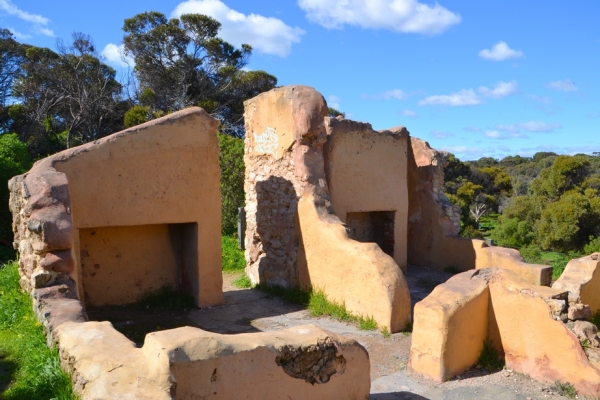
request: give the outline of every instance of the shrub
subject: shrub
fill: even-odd
[[[127,128],[135,126],[141,124],[150,120],[151,116],[149,112],[149,106],[144,106],[137,105],[132,107],[125,113],[124,118],[124,124]]]
[[[505,219],[501,218],[496,228],[492,230],[490,235],[494,241],[498,243],[498,245],[508,247],[519,248],[527,246],[531,244],[535,238],[535,234],[530,224],[526,221],[521,221],[516,218]]]
[[[503,364],[496,349],[493,347],[489,341],[483,341],[483,348],[478,359],[479,364],[483,367],[488,369],[490,371],[500,368]]]
[[[244,165],[244,140],[220,133],[219,133],[218,136],[220,151],[219,160],[221,175],[221,183],[220,183],[222,207],[222,224],[221,229],[223,235],[230,235],[236,232],[237,228],[237,222],[238,208],[243,207],[245,202],[244,183],[245,166]]]

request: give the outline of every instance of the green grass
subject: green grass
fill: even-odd
[[[413,325],[412,321],[409,321],[406,326],[404,330],[402,331],[403,335],[408,336],[409,336],[413,329]]]
[[[483,367],[491,371],[496,369],[502,367],[503,363],[499,356],[497,350],[493,347],[489,341],[483,341],[483,348],[478,359],[478,363]]]
[[[600,328],[600,310],[596,311],[589,320],[589,322],[591,322],[599,328]]]
[[[254,288],[264,292],[271,296],[275,296],[294,303],[299,304],[307,308],[314,317],[326,315],[343,322],[354,323],[361,330],[375,330],[379,327],[372,316],[355,315],[347,311],[345,305],[337,302],[330,301],[322,290],[312,290],[306,291],[297,287],[293,288],[284,288],[280,286],[259,284]]]
[[[5,390],[0,397],[4,399],[77,399],[72,390],[70,378],[60,368],[60,363],[57,349],[48,349],[41,324],[37,320],[32,310],[32,303],[30,297],[20,291],[19,278],[16,262],[11,262],[0,267],[0,390]]]
[[[233,281],[232,283],[235,287],[244,289],[245,288],[251,288],[252,286],[251,282],[247,275],[243,273],[243,274]]]
[[[384,338],[390,338],[391,336],[390,332],[387,326],[385,326],[381,329],[381,333]]]
[[[563,383],[557,380],[555,384],[560,394],[567,397],[571,399],[575,399],[577,395],[577,392],[573,385],[569,382]]]
[[[246,265],[244,257],[244,253],[239,249],[237,239],[231,236],[221,236],[222,254],[222,270],[229,273],[234,272],[238,272],[243,271]]]

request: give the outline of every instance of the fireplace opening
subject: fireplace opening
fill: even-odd
[[[165,287],[191,295],[197,294],[198,270],[198,228],[197,223],[181,223],[177,224],[164,224],[87,228],[79,230],[81,277],[86,307],[94,307],[134,303],[148,293],[157,292]]]
[[[347,213],[346,218],[346,224],[348,228],[350,238],[362,242],[367,242],[376,243],[382,250],[385,253],[392,257],[394,256],[394,247],[395,243],[394,234],[395,211],[373,211],[369,212],[355,212]]]

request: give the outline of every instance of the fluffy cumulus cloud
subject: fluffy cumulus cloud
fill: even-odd
[[[500,99],[509,95],[515,94],[520,92],[519,84],[515,81],[505,82],[499,82],[491,89],[483,86],[478,88],[478,92],[484,96],[496,99]]]
[[[219,36],[226,41],[238,46],[244,43],[249,44],[260,53],[277,55],[283,57],[290,53],[293,43],[300,42],[301,38],[305,33],[302,29],[286,25],[281,19],[254,14],[246,15],[230,8],[224,3],[218,0],[188,0],[177,5],[172,13],[172,17],[178,17],[183,14],[190,13],[198,13],[211,16],[222,24]]]
[[[488,60],[497,61],[501,61],[514,58],[519,58],[524,56],[523,52],[519,50],[518,51],[510,48],[506,42],[500,41],[490,49],[484,49],[479,52],[480,57]]]
[[[448,95],[437,95],[429,96],[419,102],[418,105],[422,106],[425,105],[437,105],[460,106],[476,105],[481,104],[482,100],[480,98],[473,89],[463,89],[458,92]]]
[[[547,83],[546,86],[547,87],[551,89],[560,91],[569,92],[577,91],[578,89],[575,84],[571,80],[567,79],[565,80],[560,80]]]
[[[460,23],[461,19],[460,15],[449,10],[437,3],[430,5],[422,3],[417,0],[298,0],[298,4],[305,12],[308,19],[330,29],[340,28],[344,25],[356,25],[363,28],[382,29],[407,33],[417,33],[431,35],[439,34],[453,25]]]
[[[400,116],[401,115],[407,117],[417,117],[417,113],[413,111],[406,109],[399,111]]]
[[[32,24],[32,32],[41,34],[52,37],[54,33],[48,26],[50,22],[49,19],[40,15],[30,13],[19,8],[10,0],[0,0],[0,10],[8,14],[31,24]],[[30,37],[29,35],[15,32],[17,31],[12,30],[15,36],[19,37],[18,33],[21,38]]]
[[[108,63],[121,67],[134,66],[134,61],[131,57],[127,57],[123,55],[124,45],[117,45],[110,43],[108,43],[101,52],[101,55],[105,58]]]

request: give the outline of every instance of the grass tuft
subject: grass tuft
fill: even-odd
[[[391,336],[391,334],[387,326],[385,326],[381,328],[381,333],[384,338],[390,338]]]
[[[402,332],[404,336],[409,336],[413,329],[413,325],[412,321],[408,321],[405,328]]]
[[[78,398],[73,394],[70,377],[62,371],[57,350],[48,348],[41,324],[37,320],[32,310],[31,298],[20,291],[18,267],[16,262],[11,262],[0,267],[0,391],[3,399],[52,399],[69,400]]]
[[[347,311],[345,304],[342,304],[328,300],[326,294],[321,290],[310,290],[306,291],[297,287],[293,288],[284,288],[280,286],[259,284],[254,288],[264,292],[271,296],[279,297],[283,299],[307,307],[313,317],[326,315],[343,322],[355,323],[360,330],[375,330],[379,327],[372,316],[357,316]]]
[[[558,380],[554,382],[559,393],[560,394],[567,397],[567,398],[574,399],[577,397],[577,392],[573,385],[571,383],[567,382],[563,384]]]
[[[592,316],[591,318],[590,316],[589,322],[590,322],[597,326],[596,327],[600,328],[600,310],[596,311]]]
[[[251,281],[245,273],[239,277],[235,279],[232,283],[235,287],[243,289],[252,287],[252,285]]]
[[[222,272],[236,272],[243,271],[246,265],[243,251],[239,249],[237,239],[231,236],[221,236],[222,256]]]
[[[497,350],[493,347],[489,341],[483,341],[483,348],[478,359],[478,363],[483,367],[491,371],[492,371],[503,366],[503,363],[499,356]]]

